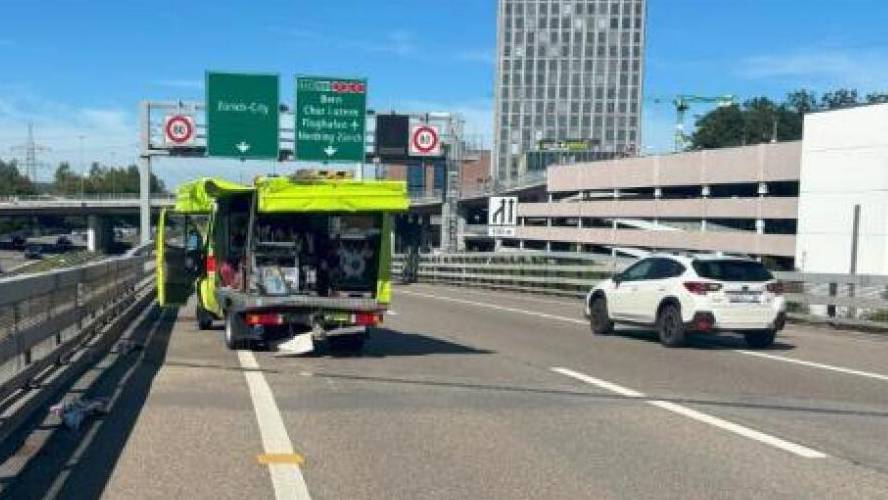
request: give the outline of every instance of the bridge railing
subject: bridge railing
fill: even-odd
[[[621,259],[613,260],[609,257],[584,254],[528,251],[522,252],[467,253],[447,254],[425,254],[420,256],[416,276],[419,282],[490,288],[574,297],[582,297],[599,281],[609,277],[627,267],[634,259]],[[775,277],[783,283],[790,316],[796,319],[827,322],[853,327],[888,327],[888,276],[876,275],[819,274],[787,272],[775,272]],[[396,255],[393,261],[393,274],[397,277],[404,275],[405,255]]]
[[[62,366],[81,347],[112,323],[124,323],[153,297],[153,279],[149,278],[152,263],[150,244],[135,248],[126,255],[79,266],[30,275],[0,279],[0,402],[27,388],[54,366]]]

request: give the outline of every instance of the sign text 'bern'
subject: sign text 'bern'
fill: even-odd
[[[366,108],[367,86],[366,80],[314,77],[297,77],[296,86],[296,98],[295,155],[297,160],[310,161],[328,161],[363,162],[365,151]]]
[[[207,155],[217,157],[229,157],[247,159],[277,159],[279,152],[279,81],[278,75],[233,74],[208,72],[207,77]]]

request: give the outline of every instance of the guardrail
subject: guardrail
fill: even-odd
[[[416,279],[421,282],[511,290],[582,298],[598,281],[609,277],[631,264],[635,260],[575,253],[565,253],[528,251],[516,252],[438,254],[424,254],[419,257]],[[832,323],[855,327],[888,327],[888,276],[872,275],[820,274],[786,272],[775,272],[775,277],[784,283],[790,316],[795,319]],[[392,272],[396,276],[404,275],[405,255],[395,255]]]
[[[74,352],[111,323],[126,321],[130,314],[126,311],[138,310],[153,297],[153,279],[149,277],[151,260],[149,243],[131,250],[127,255],[84,265],[29,275],[0,279],[0,400],[5,400],[19,391],[28,389],[36,378],[52,367],[64,365]]]
[[[545,293],[556,295],[580,296],[586,293],[592,284],[611,275],[625,266],[626,261],[579,253],[533,252],[503,252],[483,253],[425,254],[420,256],[417,277],[419,281]],[[397,276],[402,275],[405,259],[403,255],[396,255],[393,261],[393,273]]]
[[[435,189],[430,191],[415,191],[409,193],[410,202],[413,204],[431,204],[442,203],[444,191],[440,189]]]

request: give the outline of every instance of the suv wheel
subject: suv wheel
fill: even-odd
[[[758,349],[767,348],[773,345],[776,337],[776,331],[772,330],[765,330],[763,331],[747,333],[744,335],[746,343],[749,347]]]
[[[600,296],[592,299],[590,306],[590,327],[594,334],[599,335],[606,335],[613,332],[614,324],[610,319],[608,313],[606,299]]]
[[[674,304],[666,304],[660,311],[657,320],[657,329],[660,342],[667,347],[678,347],[686,345],[687,340],[685,328],[679,307]]]

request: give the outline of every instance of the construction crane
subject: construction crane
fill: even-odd
[[[705,96],[689,95],[678,95],[673,98],[660,98],[654,99],[654,103],[670,103],[675,107],[676,113],[675,138],[675,152],[683,151],[686,148],[689,137],[685,132],[684,122],[686,114],[689,110],[692,103],[714,103],[719,107],[725,107],[733,105],[737,103],[737,97],[728,93],[727,95],[709,97]]]

